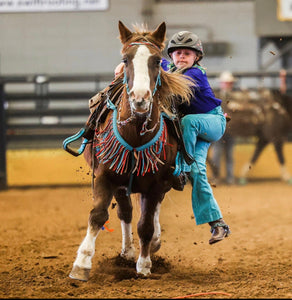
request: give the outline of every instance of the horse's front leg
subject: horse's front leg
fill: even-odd
[[[162,203],[158,202],[156,208],[154,216],[154,231],[153,236],[151,241],[150,252],[153,253],[157,252],[160,249],[161,245],[161,239],[160,241],[161,233],[161,228],[159,218],[160,214],[160,210],[161,204]]]
[[[140,252],[139,257],[137,261],[136,266],[137,273],[142,275],[147,276],[151,274],[151,270],[152,264],[150,255],[151,253],[151,249],[157,251],[160,247],[160,226],[161,225],[157,226],[157,221],[159,225],[159,217],[160,203],[165,195],[158,194],[152,193],[154,194],[141,194],[141,214],[137,229],[140,240]]]
[[[94,255],[95,251],[95,243],[98,233],[109,217],[108,210],[112,197],[113,197],[112,188],[107,182],[105,178],[96,178],[95,184],[94,195],[94,208],[91,210],[88,222],[88,226],[86,235],[78,249],[76,258],[73,264],[72,270],[69,276],[70,278],[79,280],[83,281],[87,281],[89,278],[90,271],[92,267],[92,259]]]
[[[135,249],[133,241],[132,223],[132,211],[133,209],[131,200],[130,196],[127,195],[127,191],[126,188],[121,188],[117,190],[117,191],[114,195],[116,200],[118,204],[118,216],[121,221],[122,237],[122,248],[120,256],[127,260],[134,261],[135,261]]]

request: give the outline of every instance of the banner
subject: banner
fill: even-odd
[[[292,21],[292,0],[278,0],[277,15],[279,20],[282,21]]]
[[[0,0],[0,13],[21,12],[49,12],[72,11],[103,11],[109,9],[109,0]]]

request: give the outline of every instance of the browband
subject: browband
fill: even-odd
[[[133,42],[129,44],[127,48],[135,45],[149,45],[154,47],[160,51],[162,50],[158,47],[158,46],[153,43],[145,41],[141,42]]]

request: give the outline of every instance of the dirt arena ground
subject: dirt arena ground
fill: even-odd
[[[232,233],[227,239],[212,246],[208,244],[210,234],[208,225],[195,226],[190,200],[191,186],[187,185],[183,192],[171,191],[167,194],[162,205],[160,219],[162,230],[162,247],[153,258],[152,275],[146,279],[137,277],[134,265],[126,264],[117,258],[121,248],[121,230],[115,207],[109,208],[110,218],[107,227],[113,231],[103,230],[98,237],[90,279],[87,283],[68,278],[79,245],[85,235],[89,211],[92,206],[91,199],[90,178],[87,167],[81,158],[74,158],[57,150],[43,151],[8,151],[8,181],[10,188],[0,192],[0,298],[7,298],[232,298],[281,298],[292,299],[292,217],[292,186],[280,181],[278,168],[272,148],[269,148],[251,175],[248,185],[219,185],[213,189],[226,221],[230,226]],[[132,195],[134,210],[133,230],[137,254],[139,249],[136,225],[139,214],[137,195]],[[292,147],[285,148],[289,171],[292,172]],[[245,159],[250,148],[240,147],[238,157]],[[76,187],[63,186],[70,183],[80,183]],[[25,188],[30,184],[36,187]]]

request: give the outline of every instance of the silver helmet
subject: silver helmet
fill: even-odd
[[[178,48],[187,48],[195,50],[201,53],[202,57],[204,54],[203,49],[201,41],[196,34],[193,33],[188,31],[180,31],[172,36],[168,44],[168,46],[167,51],[169,56],[174,51]]]

